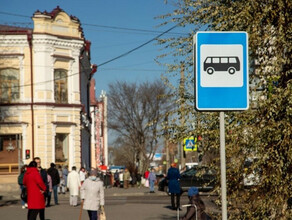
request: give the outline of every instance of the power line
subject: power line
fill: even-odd
[[[12,16],[21,17],[30,18],[30,16],[24,15],[19,14],[11,13],[0,11],[0,14],[3,14]]]
[[[116,57],[102,63],[97,66],[99,67],[114,61],[128,55],[133,52],[145,46],[153,41],[158,39],[160,37],[166,33],[167,33],[177,27],[180,23],[177,24],[160,34],[144,43],[124,53]]]
[[[100,67],[107,64],[112,62],[116,60],[126,56],[143,47],[156,40],[163,35],[169,32],[178,26],[181,23],[179,23],[177,24],[165,31],[155,37],[140,45],[120,55],[106,61],[100,64],[98,64],[98,67]],[[28,17],[28,16],[17,14],[4,12],[0,11],[0,14],[4,14],[13,16],[24,17]],[[15,86],[15,87],[19,87],[30,86],[34,85],[34,83],[32,84],[28,84],[19,86]],[[51,82],[56,80],[54,79],[55,80],[50,80],[38,83],[38,84]],[[80,73],[77,73],[66,76],[66,79],[67,77],[75,75]],[[116,27],[115,27],[113,28],[118,28]],[[60,77],[59,79],[61,79]]]
[[[132,31],[144,32],[153,33],[164,33],[160,31],[148,30],[144,29],[128,28],[123,27],[109,26],[102,25],[92,24],[82,23],[82,25],[88,26],[99,27],[111,29],[121,30]],[[171,34],[181,35],[184,33],[177,33],[173,32]]]
[[[113,26],[103,25],[95,24],[83,23],[79,23],[83,26],[99,27],[109,29],[119,30],[134,31],[138,32],[151,33],[155,34],[156,33],[164,33],[160,31],[159,31],[143,29],[132,28],[122,27]],[[0,15],[1,14],[13,16],[20,17],[31,18],[30,16],[19,14],[12,13],[0,11]],[[172,33],[170,34],[181,35],[186,35],[183,33]],[[27,24],[31,25],[33,23],[29,22]],[[15,23],[20,23],[18,22],[12,22]]]

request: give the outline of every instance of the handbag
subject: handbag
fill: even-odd
[[[101,212],[99,214],[99,220],[106,220],[106,216],[105,211]]]
[[[21,191],[21,195],[20,196],[22,200],[26,203],[27,203],[27,191],[26,187],[23,187]]]

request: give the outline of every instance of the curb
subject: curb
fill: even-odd
[[[164,192],[157,192],[153,193],[145,192],[131,192],[127,193],[114,193],[110,195],[107,196],[148,196],[152,195],[151,196],[155,195],[159,196],[164,195],[168,195]]]

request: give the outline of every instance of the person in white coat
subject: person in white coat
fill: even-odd
[[[69,188],[70,198],[70,205],[73,206],[77,206],[79,191],[81,184],[78,172],[76,171],[76,167],[74,166],[73,165],[72,170],[68,175],[67,180],[67,187]]]
[[[104,197],[104,190],[103,183],[97,175],[97,170],[93,170],[91,171],[90,172],[90,176],[84,182],[81,187],[80,193],[83,204],[83,209],[87,210],[89,217],[90,220],[97,220],[97,219],[99,208],[101,212],[104,212],[104,206],[105,202]]]

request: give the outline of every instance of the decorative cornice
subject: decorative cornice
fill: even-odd
[[[0,37],[1,43],[1,47],[14,46],[24,46],[28,47],[29,46],[26,37],[20,38],[8,37],[10,38],[1,38],[1,34]]]
[[[61,46],[62,47],[76,48],[80,48],[82,47],[84,42],[80,39],[76,40],[74,39],[68,40],[56,38],[52,39],[53,38],[49,38],[45,37],[47,38],[34,38],[33,41],[33,45],[51,45],[55,47]]]
[[[34,32],[33,39],[33,45],[45,44],[46,45],[53,45],[54,47],[58,46],[65,47],[76,48],[81,49],[84,45],[84,39],[80,38],[66,37],[62,37],[54,35],[46,34],[36,34],[36,36]],[[2,38],[0,33],[1,47],[9,46],[13,45],[13,46],[17,45],[18,46],[29,46],[28,43],[26,35],[16,37],[15,35],[11,35],[10,37],[4,37]]]

